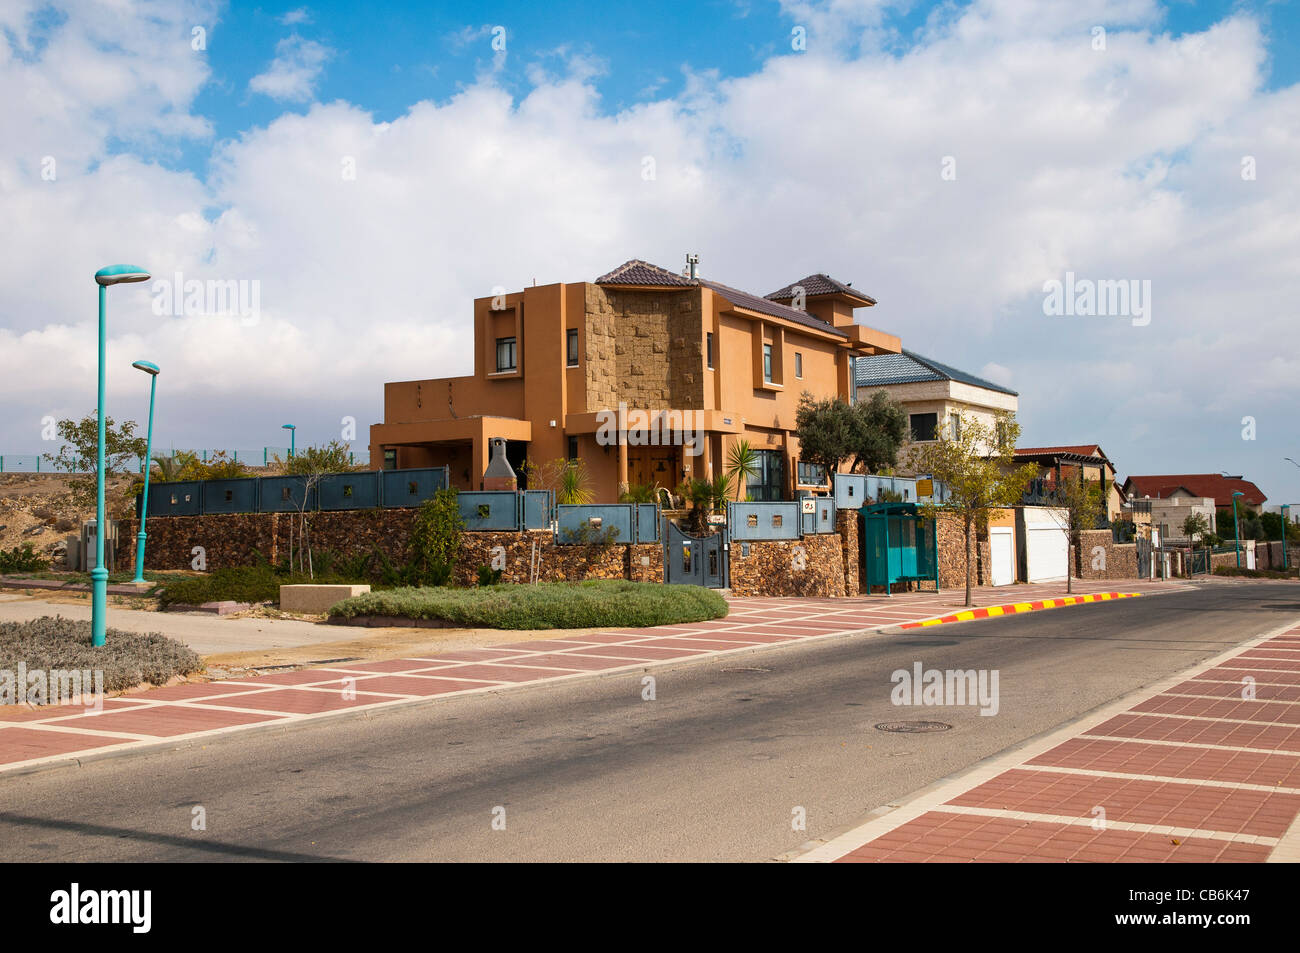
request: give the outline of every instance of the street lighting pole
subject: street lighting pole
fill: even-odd
[[[149,496],[149,479],[151,467],[151,459],[152,431],[157,377],[160,371],[157,365],[145,360],[136,360],[132,366],[150,375],[151,382],[144,481],[142,504],[140,510],[140,529],[137,536],[136,565],[134,583],[141,584],[145,582],[143,575],[143,566],[146,543],[146,525]]]
[[[295,447],[296,425],[290,424],[286,424],[281,427],[290,431],[291,439],[291,445],[289,453],[290,459],[293,459],[295,455]]]
[[[1241,562],[1241,556],[1237,510],[1237,497],[1245,495],[1243,491],[1234,491],[1232,495],[1233,514],[1234,524],[1234,538],[1237,568],[1240,568]]]
[[[1281,507],[1282,523],[1282,544],[1283,566],[1284,571],[1288,568],[1287,545],[1287,532],[1288,512],[1292,504],[1283,504]]]
[[[102,268],[93,276],[99,287],[98,304],[97,460],[96,469],[96,563],[91,572],[92,586],[92,646],[101,647],[106,643],[106,612],[108,571],[104,563],[104,542],[106,533],[105,512],[105,479],[106,443],[105,408],[106,390],[106,324],[105,311],[107,287],[115,284],[147,281],[151,277],[145,270],[134,266],[119,264]]]

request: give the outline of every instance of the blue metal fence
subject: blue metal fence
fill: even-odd
[[[635,538],[638,543],[660,542],[661,523],[660,508],[656,503],[641,503],[636,505],[635,516]]]
[[[734,502],[727,505],[727,526],[731,539],[745,541],[798,539],[801,535],[801,505],[798,501]]]
[[[626,503],[610,504],[562,504],[557,506],[557,527],[556,542],[562,544],[582,542],[581,534],[584,527],[589,527],[602,533],[614,531],[613,541],[619,543],[632,543],[636,541],[634,530],[636,504]]]
[[[449,484],[446,467],[385,471],[357,471],[323,476],[304,501],[305,479],[300,476],[253,477],[224,480],[150,483],[148,517],[210,513],[288,512],[302,509],[335,511],[384,507],[416,507]]]
[[[521,524],[521,495],[514,491],[503,490],[499,491],[462,491],[457,494],[461,517],[466,531],[519,531]]]

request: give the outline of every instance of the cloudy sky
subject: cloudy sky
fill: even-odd
[[[817,270],[854,283],[880,301],[859,319],[901,336],[906,347],[1018,389],[1024,445],[1101,443],[1122,473],[1231,471],[1255,479],[1274,503],[1300,500],[1300,441],[1297,309],[1300,298],[1300,10],[1291,2],[1204,3],[1113,0],[944,2],[705,0],[673,5],[250,3],[239,0],[3,0],[0,24],[0,453],[44,452],[41,419],[85,414],[94,407],[95,269],[129,261],[169,280],[243,283],[248,309],[218,314],[145,283],[109,291],[110,415],[144,420],[148,387],[129,362],[144,356],[162,365],[157,445],[255,450],[284,442],[280,423],[297,422],[300,444],[337,438],[342,417],[356,417],[360,452],[381,412],[383,381],[470,373],[471,298],[532,283],[589,280],[633,256],[679,270],[688,251],[700,254],[703,275],[762,294]],[[1045,284],[1070,272],[1077,281],[1135,281],[1151,290],[1148,314],[1044,314]]]

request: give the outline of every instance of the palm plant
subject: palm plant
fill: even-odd
[[[733,481],[737,500],[746,487],[750,479],[758,473],[759,467],[758,451],[754,449],[747,439],[740,439],[730,446],[726,471],[727,476]]]

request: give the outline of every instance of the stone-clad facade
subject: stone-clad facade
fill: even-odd
[[[738,596],[806,596],[841,597],[845,595],[842,542],[838,533],[804,536],[799,540],[732,542],[729,565],[732,594]]]

